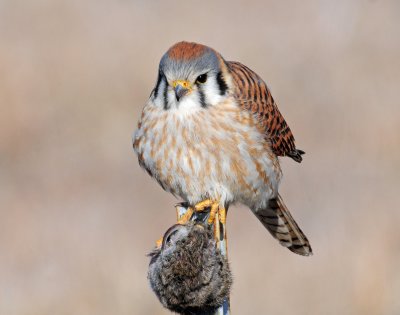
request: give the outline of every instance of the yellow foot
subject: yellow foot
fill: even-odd
[[[179,224],[185,224],[190,221],[191,216],[192,217],[194,210],[193,212],[193,208],[189,207],[185,213],[185,214],[180,217],[177,222]]]
[[[224,224],[226,223],[226,209],[220,206],[220,202],[209,199],[207,199],[198,203],[192,207],[188,207],[185,213],[181,216],[178,215],[179,219],[177,220],[177,224],[187,224],[190,220],[194,212],[203,212],[210,209],[210,213],[207,222],[209,224],[214,224],[215,229],[219,223]],[[163,242],[163,238],[156,241],[156,247],[161,248]]]
[[[219,207],[218,211],[219,217],[220,222],[223,224],[227,223],[226,222],[226,209],[223,207]]]
[[[217,213],[218,215],[219,221],[223,224],[225,224],[226,220],[226,212],[225,208],[220,206],[220,202],[218,201],[214,201],[210,199],[206,199],[206,200],[200,202],[194,206],[194,211],[201,212],[208,208],[210,208],[210,212],[208,220],[208,224],[210,224],[214,223]]]
[[[198,203],[194,206],[194,209],[199,212],[203,211],[208,208],[215,204],[219,204],[217,202],[210,199],[206,199]]]

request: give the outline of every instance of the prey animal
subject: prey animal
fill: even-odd
[[[306,256],[313,253],[308,240],[291,215],[278,192],[282,173],[278,157],[287,156],[301,163],[303,151],[296,148],[293,135],[279,110],[265,82],[253,71],[239,62],[226,61],[218,52],[211,48],[197,43],[179,42],[171,47],[162,57],[159,66],[157,82],[144,108],[133,138],[133,146],[141,166],[167,191],[181,198],[192,207],[193,211],[201,211],[210,207],[210,223],[217,212],[223,220],[226,210],[231,204],[240,203],[248,206],[270,233],[284,246],[293,252]],[[187,215],[179,224],[188,219]]]

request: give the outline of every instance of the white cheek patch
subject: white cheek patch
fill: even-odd
[[[211,77],[202,85],[201,89],[202,88],[205,96],[206,104],[211,105],[216,105],[221,102],[224,98],[225,97],[220,95],[220,90],[215,77]]]

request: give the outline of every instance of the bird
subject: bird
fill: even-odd
[[[160,60],[156,84],[144,106],[133,136],[133,147],[141,167],[166,190],[190,205],[191,211],[200,212],[210,208],[210,223],[218,212],[221,220],[225,220],[226,212],[230,205],[237,203],[247,206],[271,234],[282,245],[297,254],[308,256],[312,254],[312,248],[307,238],[290,213],[278,191],[282,175],[279,158],[286,156],[300,163],[305,152],[296,148],[294,136],[279,110],[270,90],[260,76],[243,64],[235,61],[226,61],[219,52],[203,44],[181,41],[170,47]],[[180,224],[187,222],[191,212],[188,211],[189,215],[181,219]]]

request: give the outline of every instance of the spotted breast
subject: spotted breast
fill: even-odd
[[[148,172],[166,190],[193,204],[197,203],[205,198],[215,198],[225,205],[238,201],[245,204],[256,207],[263,207],[270,197],[276,195],[281,175],[279,163],[268,143],[259,132],[256,119],[251,113],[241,110],[232,97],[224,102],[210,108],[196,110],[184,115],[178,110],[171,109],[166,111],[158,106],[150,99],[146,105],[137,130],[134,136],[134,148],[138,155],[140,163]]]

